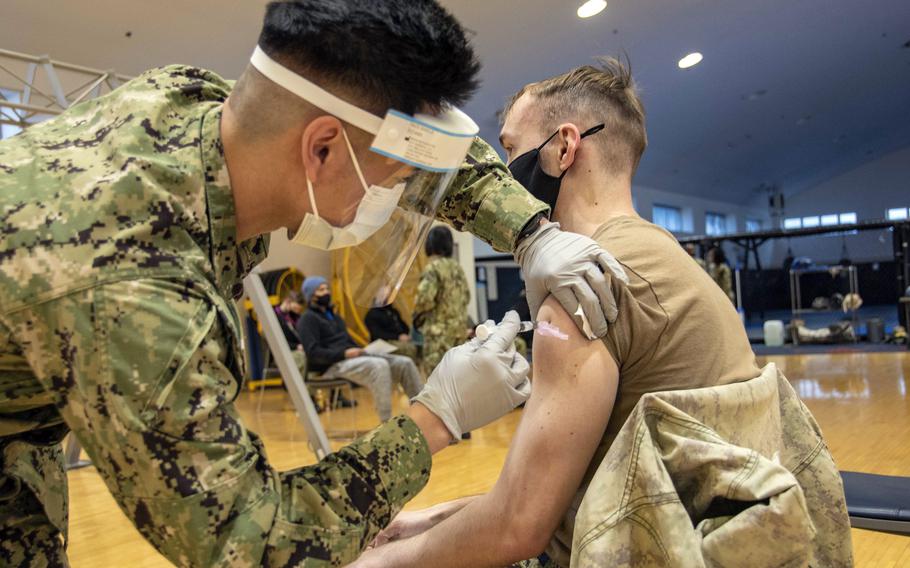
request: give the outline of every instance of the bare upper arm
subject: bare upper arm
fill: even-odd
[[[569,506],[606,428],[613,407],[618,381],[618,367],[601,340],[590,341],[583,337],[569,316],[551,296],[542,306],[538,314],[538,321],[548,321],[569,335],[568,341],[536,334],[533,348],[534,378],[532,393],[513,441],[502,473],[493,492],[498,494],[517,517],[531,517],[536,530],[542,531],[548,539]]]

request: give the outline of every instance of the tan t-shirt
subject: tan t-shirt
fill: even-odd
[[[758,376],[760,372],[742,323],[730,300],[711,278],[684,250],[669,232],[640,218],[626,216],[609,219],[591,236],[623,265],[630,281],[626,287],[619,283],[613,285],[620,314],[603,340],[619,368],[619,386],[613,410],[606,431],[588,468],[581,487],[546,552],[560,566],[569,566],[569,554],[575,514],[590,480],[640,397],[649,392],[697,388],[747,380]]]

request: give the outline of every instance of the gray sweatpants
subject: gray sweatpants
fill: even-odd
[[[342,378],[369,389],[373,397],[376,410],[382,422],[391,419],[391,399],[392,387],[394,383],[400,384],[409,398],[417,395],[423,387],[422,378],[414,362],[408,357],[397,355],[389,355],[375,356],[365,355],[337,362],[322,374],[322,378],[329,379]]]

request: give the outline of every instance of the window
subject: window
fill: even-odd
[[[802,227],[807,228],[818,227],[820,224],[820,220],[819,216],[808,216],[802,218]]]
[[[839,225],[839,219],[837,214],[826,214],[821,216],[821,225],[826,226]]]
[[[8,124],[0,124],[0,139],[8,138],[17,134],[22,130],[19,126]],[[2,88],[0,88],[0,98],[4,99],[10,102],[17,103],[21,102],[21,92]],[[10,109],[4,108],[0,110],[0,118],[9,119],[15,116],[15,112]]]
[[[908,208],[892,208],[887,210],[887,220],[904,220],[908,219]]]
[[[802,227],[802,222],[800,218],[788,218],[784,220],[784,229],[798,229]]]
[[[727,231],[727,218],[725,214],[712,212],[706,212],[706,235],[724,235]]]
[[[678,207],[656,204],[654,204],[652,210],[652,219],[654,223],[670,231],[683,231],[683,226],[682,211]]]
[[[840,224],[853,224],[857,223],[857,214],[854,212],[849,212],[845,213],[840,213],[839,218]]]
[[[745,222],[745,226],[746,232],[758,232],[762,230],[763,223],[760,219],[750,218],[746,218]]]

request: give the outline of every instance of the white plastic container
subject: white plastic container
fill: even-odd
[[[771,347],[783,346],[786,331],[782,320],[769,320],[764,323],[763,331],[764,333],[764,342],[766,346]]]

